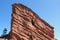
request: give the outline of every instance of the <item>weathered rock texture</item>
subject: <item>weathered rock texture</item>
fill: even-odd
[[[43,20],[40,18],[39,17],[36,13],[35,13],[29,8],[21,4],[13,4],[12,7],[12,18],[11,22],[12,20],[11,25],[11,31],[9,35],[10,40],[54,40],[54,30],[52,29],[55,29]]]
[[[11,28],[11,32],[10,36],[11,40],[54,40],[54,31],[53,30],[54,28],[50,26],[50,25],[40,18],[39,17],[39,16],[30,9],[27,7],[21,4],[13,4],[12,7],[13,7],[12,10],[12,17]]]

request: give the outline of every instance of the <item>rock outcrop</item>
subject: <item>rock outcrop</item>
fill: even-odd
[[[21,4],[13,4],[12,7],[12,14],[11,27],[11,32],[8,34],[7,39],[10,40],[54,40],[54,28],[51,26],[46,22],[42,19],[34,12],[29,8]],[[1,39],[5,39],[3,36]]]
[[[10,33],[11,40],[54,40],[54,30],[52,29],[55,29],[43,20],[35,13],[29,8],[21,4],[13,4],[12,7],[13,7],[12,10],[12,16],[11,29],[11,35]]]

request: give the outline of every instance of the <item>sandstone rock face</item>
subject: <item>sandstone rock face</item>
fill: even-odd
[[[43,20],[35,13],[29,8],[21,4],[13,4],[12,7],[12,14],[11,27],[11,31],[9,35],[10,40],[54,40],[54,30],[52,29],[55,29]]]
[[[13,7],[12,10],[12,18],[11,31],[11,35],[10,33],[11,40],[54,40],[54,31],[53,30],[54,28],[50,26],[50,25],[40,18],[39,17],[39,16],[30,9],[27,7],[21,4],[13,4],[12,7]]]

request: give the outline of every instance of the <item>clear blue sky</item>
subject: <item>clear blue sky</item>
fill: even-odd
[[[43,19],[48,22],[48,23],[54,27],[54,29],[55,33],[54,33],[56,38],[59,40],[60,38],[60,0],[0,0],[0,35],[3,33],[3,29],[6,28],[7,28],[8,32],[6,33],[9,33],[11,24],[11,20],[12,8],[12,4],[17,3],[21,3],[27,6],[33,10],[35,12]]]

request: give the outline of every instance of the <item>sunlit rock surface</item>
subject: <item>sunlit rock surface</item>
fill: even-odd
[[[12,14],[11,27],[11,31],[8,35],[10,36],[8,36],[10,40],[54,40],[54,28],[48,24],[48,23],[43,20],[34,12],[29,8],[21,4],[13,4],[12,7]]]

